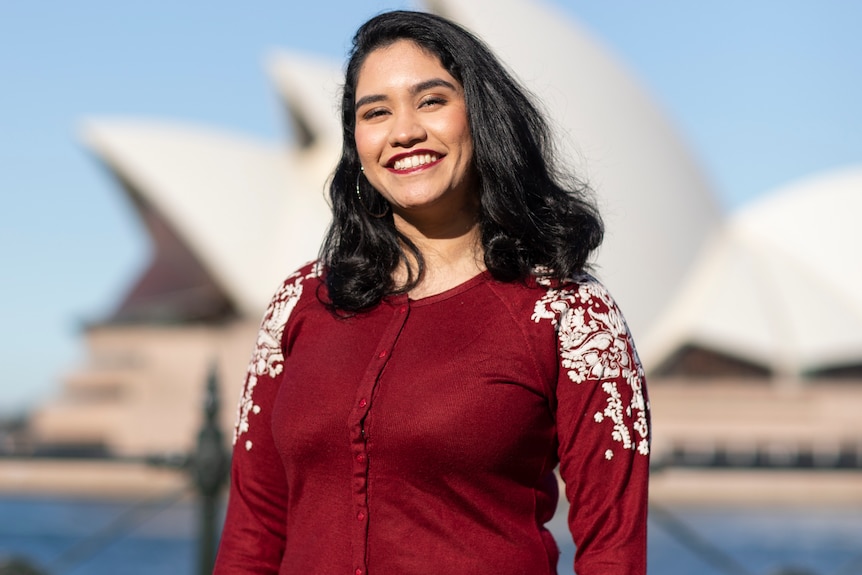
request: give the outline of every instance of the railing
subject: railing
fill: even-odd
[[[862,450],[859,443],[849,443],[838,445],[833,449],[819,448],[808,445],[789,445],[772,443],[752,444],[748,449],[719,445],[708,449],[688,446],[683,444],[674,446],[664,454],[652,458],[651,471],[656,472],[670,468],[759,470],[818,470],[833,471],[862,470]]]
[[[809,445],[782,445],[774,443],[752,444],[748,449],[719,445],[709,448],[676,445],[662,455],[655,456],[651,461],[651,475],[671,469],[734,470],[774,470],[778,471],[801,470],[813,472],[822,471],[862,471],[862,450],[858,443],[848,443],[832,449],[816,448]],[[651,503],[649,510],[650,521],[658,526],[707,564],[728,575],[754,575],[754,573],[729,554],[698,533],[667,508],[657,503]],[[862,552],[840,568],[834,575],[862,575]],[[769,575],[819,575],[813,572],[794,567],[780,567]]]
[[[109,524],[60,554],[45,568],[35,565],[28,558],[14,557],[0,562],[0,575],[58,575],[70,571],[101,551],[110,544],[126,535],[151,516],[173,505],[191,493],[197,498],[199,514],[197,571],[199,575],[212,575],[219,532],[217,516],[220,496],[228,477],[229,469],[229,453],[225,446],[224,436],[218,424],[218,415],[220,407],[219,388],[216,370],[213,365],[207,379],[203,409],[204,420],[198,435],[195,449],[191,453],[168,456],[118,457],[102,456],[97,459],[122,463],[145,463],[152,466],[171,468],[187,474],[189,482],[184,487],[155,501],[145,501],[130,507]]]

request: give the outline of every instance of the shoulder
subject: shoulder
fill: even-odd
[[[532,318],[535,323],[549,322],[557,332],[562,363],[566,367],[569,378],[576,383],[590,380],[596,381],[609,377],[642,374],[642,370],[628,326],[620,309],[608,290],[600,281],[587,273],[572,279],[562,282],[557,285],[548,284],[544,293],[535,303]]]
[[[305,286],[312,283],[317,284],[322,276],[323,265],[316,260],[305,264],[286,277],[282,282],[273,297],[273,301],[289,300],[294,298],[302,292]]]
[[[566,315],[573,313],[580,314],[610,314],[616,323],[623,322],[622,315],[614,299],[603,283],[588,273],[584,273],[572,278],[561,280],[545,278],[537,273],[522,281],[504,282],[490,282],[492,289],[497,293],[500,300],[513,309],[516,315],[525,318],[530,317],[532,323],[557,327]]]
[[[307,290],[308,286],[313,284],[315,290],[319,283],[322,273],[322,266],[317,260],[304,265],[292,273],[281,283],[270,301],[264,316],[264,322],[271,321],[285,321]]]
[[[561,281],[544,279],[539,277],[533,279],[540,294],[535,303],[532,318],[536,323],[546,319],[556,326],[566,314],[575,313],[579,315],[611,314],[615,321],[624,323],[620,310],[607,288],[597,279],[590,274],[584,273],[576,277]]]
[[[269,303],[264,313],[259,332],[255,354],[259,364],[261,357],[277,357],[281,360],[280,347],[285,328],[299,302],[311,298],[316,301],[316,290],[319,283],[322,271],[321,265],[315,261],[303,266],[288,276],[279,286]]]
[[[586,274],[555,286],[549,286],[545,293],[536,303],[533,314],[534,322],[548,322],[554,326],[557,334],[560,371],[560,380],[575,386],[565,386],[568,390],[583,389],[601,390],[602,408],[594,411],[593,418],[597,424],[611,426],[612,445],[619,443],[627,450],[634,450],[643,455],[649,454],[649,406],[646,393],[644,372],[631,335],[622,313],[605,286],[594,277]],[[614,451],[610,446],[604,453],[606,459],[612,459]]]
[[[234,445],[238,438],[249,430],[249,419],[251,415],[259,413],[261,409],[260,403],[255,402],[254,395],[260,381],[272,381],[283,371],[284,354],[282,342],[286,327],[298,303],[308,294],[315,299],[316,284],[311,290],[309,284],[318,282],[321,275],[321,267],[318,262],[310,262],[289,275],[279,286],[269,303],[262,319],[248,368],[246,382],[240,402],[234,437]],[[247,440],[245,444],[246,450],[251,450],[252,440]]]

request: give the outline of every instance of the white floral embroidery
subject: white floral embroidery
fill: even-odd
[[[536,302],[532,316],[533,321],[549,320],[556,328],[560,347],[561,365],[571,381],[578,385],[588,381],[600,384],[607,397],[605,408],[593,414],[595,424],[603,425],[606,421],[612,424],[611,439],[626,449],[634,450],[643,455],[649,454],[648,404],[645,400],[643,386],[644,372],[633,346],[623,317],[610,295],[600,283],[586,274],[576,279],[577,287],[566,289],[550,288],[542,298]],[[627,406],[617,385],[627,384],[631,392],[630,402]],[[607,460],[613,459],[613,450],[609,449],[604,453]]]
[[[246,381],[239,403],[233,438],[234,446],[241,436],[249,430],[249,417],[260,413],[261,407],[253,402],[253,394],[260,376],[274,377],[282,372],[284,358],[281,351],[281,341],[285,326],[290,315],[303,292],[303,282],[307,279],[320,276],[320,265],[316,263],[306,275],[296,272],[287,278],[273,297],[265,313],[258,335],[254,352],[249,363]],[[247,439],[244,445],[246,450],[251,450],[253,443]]]

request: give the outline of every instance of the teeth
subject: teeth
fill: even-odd
[[[427,153],[425,154],[420,154],[400,159],[394,163],[394,169],[399,170],[404,170],[414,168],[432,162],[437,161],[438,155]]]

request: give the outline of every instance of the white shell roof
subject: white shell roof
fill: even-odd
[[[649,337],[652,324],[669,302],[708,234],[717,227],[720,213],[695,162],[666,119],[632,77],[600,45],[570,19],[542,3],[519,0],[442,0],[430,3],[432,10],[461,22],[482,36],[545,105],[564,143],[562,150],[596,189],[608,230],[598,259],[599,273],[621,304],[640,342]],[[337,160],[340,142],[337,94],[341,79],[336,65],[329,66],[316,59],[287,53],[271,56],[268,69],[291,114],[314,136],[309,147],[279,148],[199,128],[120,120],[91,122],[85,133],[86,142],[162,214],[241,309],[259,315],[281,276],[316,255],[329,216],[324,197],[325,182]]]
[[[692,271],[680,297],[655,331],[656,336],[648,344],[657,359],[665,358],[685,344],[693,344],[757,363],[779,374],[795,376],[825,368],[859,364],[862,359],[862,241],[862,166],[807,179],[777,190],[735,214],[712,240],[708,250]]]
[[[121,175],[174,229],[238,308],[257,317],[288,269],[314,257],[329,219],[329,211],[323,196],[323,183],[326,177],[312,151],[302,154],[204,128],[156,123],[152,121],[100,120],[87,123],[83,131],[85,141],[110,167]]]
[[[340,101],[340,87],[343,80],[343,73],[337,65],[328,60],[295,53],[279,51],[272,54],[269,58],[267,64],[269,75],[282,99],[291,111],[295,121],[300,118],[314,134],[318,138],[325,140],[326,144],[334,146],[334,154],[340,152],[341,142]],[[333,157],[333,168],[338,156]]]
[[[638,341],[649,338],[652,324],[676,295],[678,286],[722,216],[710,188],[693,157],[671,125],[636,79],[596,40],[567,15],[544,3],[519,0],[436,0],[428,3],[433,11],[460,22],[483,38],[545,106],[563,141],[561,152],[595,189],[606,225],[606,237],[599,254],[597,272],[620,304]],[[644,354],[643,360],[649,365],[651,359]]]

